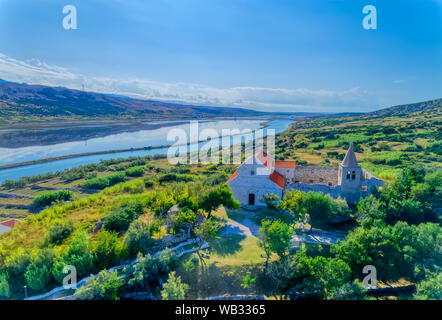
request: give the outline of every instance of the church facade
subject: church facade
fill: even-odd
[[[226,183],[230,186],[236,200],[240,202],[242,206],[254,207],[265,206],[260,200],[266,194],[274,193],[281,199],[286,191],[293,190],[321,192],[335,198],[340,197],[346,199],[348,203],[357,203],[361,197],[368,196],[374,188],[382,186],[384,182],[376,177],[358,164],[352,142],[345,156],[339,167],[297,166],[295,161],[276,161],[264,152],[258,152],[246,159],[229,179]]]

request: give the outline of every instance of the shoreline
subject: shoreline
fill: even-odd
[[[97,155],[119,153],[141,151],[145,151],[159,149],[169,148],[172,146],[177,147],[184,146],[188,146],[201,143],[210,141],[212,139],[205,139],[193,142],[189,142],[184,144],[179,144],[175,145],[173,144],[156,146],[152,146],[132,148],[119,149],[98,151],[94,152],[89,152],[59,156],[29,161],[3,165],[0,166],[0,171],[10,169],[29,166],[45,163],[53,162],[68,159],[84,157]],[[269,126],[268,123],[276,119],[263,119],[263,123],[261,123],[259,128],[254,130],[258,130],[266,128]],[[239,133],[241,134],[230,135],[230,137],[238,136],[243,134]],[[266,137],[267,135],[262,136]]]

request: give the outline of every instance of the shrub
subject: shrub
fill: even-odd
[[[107,177],[109,181],[109,185],[111,186],[116,184],[119,183],[124,182],[126,179],[125,173],[121,172],[119,173],[118,173],[108,176]]]
[[[94,248],[94,264],[99,270],[113,266],[119,262],[123,254],[123,247],[120,242],[117,233],[104,230],[99,233],[96,238],[96,242]]]
[[[141,221],[135,221],[131,223],[124,240],[127,247],[131,255],[135,255],[139,253],[139,252],[144,253],[146,252],[151,242],[151,237],[152,233],[150,227],[145,223]]]
[[[155,185],[155,181],[151,179],[146,178],[144,181],[145,187],[148,188],[153,188]]]
[[[127,277],[129,277],[128,285],[137,290],[143,290],[149,288],[149,286],[158,285],[160,277],[168,273],[177,266],[178,259],[177,258],[175,252],[169,249],[165,249],[158,257],[153,257],[148,254],[143,256],[140,252],[137,257],[137,261],[134,265],[126,267],[124,271]]]
[[[124,182],[126,180],[126,176],[124,172],[120,173],[119,173],[103,177],[99,177],[87,180],[82,186],[87,189],[93,189],[100,190],[118,183]]]
[[[145,168],[141,166],[136,166],[138,167],[133,167],[126,170],[125,172],[127,176],[134,177],[140,177],[144,175],[145,169]]]
[[[181,278],[180,276],[176,277],[175,272],[171,272],[167,281],[163,286],[163,290],[161,291],[161,295],[163,300],[184,300],[186,297],[187,293],[189,289],[189,285],[181,283]]]
[[[72,191],[66,190],[61,190],[57,191],[47,191],[40,194],[34,197],[33,202],[34,206],[38,207],[42,207],[50,205],[54,203],[54,202],[71,200],[72,199],[74,194]]]
[[[4,263],[4,267],[2,271],[8,274],[8,281],[13,287],[11,285],[12,294],[18,293],[15,291],[18,290],[21,294],[23,287],[26,283],[25,280],[24,275],[28,267],[31,262],[31,258],[29,252],[24,250],[23,248],[19,248],[11,252],[9,256],[7,256]]]
[[[102,270],[97,276],[91,276],[86,282],[84,286],[77,290],[77,296],[82,300],[119,300],[118,291],[120,287],[124,285],[124,281],[123,277],[119,275],[117,271],[107,272],[106,270]]]
[[[418,284],[416,292],[413,297],[417,300],[442,300],[442,275],[440,272],[439,274],[430,276],[426,279]]]
[[[10,295],[10,289],[8,281],[8,277],[6,273],[0,273],[0,297],[8,298]]]
[[[122,232],[126,231],[129,227],[130,223],[136,219],[140,215],[143,213],[143,206],[138,200],[132,200],[118,208],[111,214],[105,219],[104,224],[105,229],[109,231]]]
[[[52,244],[59,245],[74,231],[74,227],[72,221],[67,221],[65,222],[57,222],[50,228],[49,233],[47,237],[47,241]]]
[[[47,288],[49,284],[53,281],[53,277],[52,270],[54,254],[51,250],[46,249],[37,252],[33,254],[31,258],[31,262],[26,271],[24,276],[28,285],[32,290],[37,291],[41,291]]]
[[[93,178],[88,180],[84,182],[82,186],[87,189],[93,189],[100,190],[105,188],[109,186],[109,180],[105,177],[96,177],[98,178]]]
[[[62,282],[62,281],[66,275],[63,270],[66,266],[71,265],[75,266],[77,271],[77,275],[80,277],[84,276],[91,272],[93,268],[93,255],[89,241],[87,231],[81,230],[76,233],[71,243],[60,256],[55,258],[53,272],[55,278],[58,282]]]
[[[440,141],[437,142],[428,144],[426,147],[426,150],[434,153],[438,155],[442,155],[442,142]]]

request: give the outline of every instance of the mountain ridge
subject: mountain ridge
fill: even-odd
[[[89,92],[61,87],[52,87],[40,85],[31,85],[0,81],[0,117],[4,119],[44,117],[66,118],[125,118],[136,118],[140,117],[159,118],[194,118],[230,116],[257,116],[269,113],[240,108],[201,106],[163,102],[151,100],[144,100],[108,94]]]

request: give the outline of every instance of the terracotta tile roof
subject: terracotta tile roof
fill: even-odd
[[[11,219],[0,223],[1,225],[11,228],[13,228],[15,224],[18,220],[16,219]]]
[[[275,167],[284,168],[296,168],[296,161],[275,161]]]
[[[265,166],[271,171],[274,163],[274,159],[265,152],[261,151],[254,153],[255,158],[256,158]]]
[[[276,184],[282,189],[284,188],[284,178],[281,174],[276,171],[272,171],[274,172],[269,176],[270,180],[274,182]]]
[[[246,158],[244,162],[245,163],[253,157],[255,157],[260,163],[266,167],[271,171],[274,164],[274,159],[265,152],[261,151],[259,151],[254,154]]]
[[[280,188],[284,188],[284,178],[281,174],[274,170],[273,171],[274,160],[272,157],[268,156],[268,154],[264,152],[258,152],[253,155],[259,162],[260,162],[265,166],[272,172],[269,176],[269,179],[279,186]],[[231,181],[237,177],[238,175],[238,168],[226,182],[227,183]],[[281,161],[284,162],[288,162],[290,166],[291,165],[295,165],[295,162],[289,161]],[[246,161],[253,157],[251,156],[250,156],[243,162],[248,162]]]
[[[226,182],[227,183],[231,181],[238,176],[238,170],[236,170],[232,175]]]
[[[357,167],[358,165],[358,164],[354,151],[353,143],[350,143],[349,149],[348,150],[341,164],[344,167]]]

